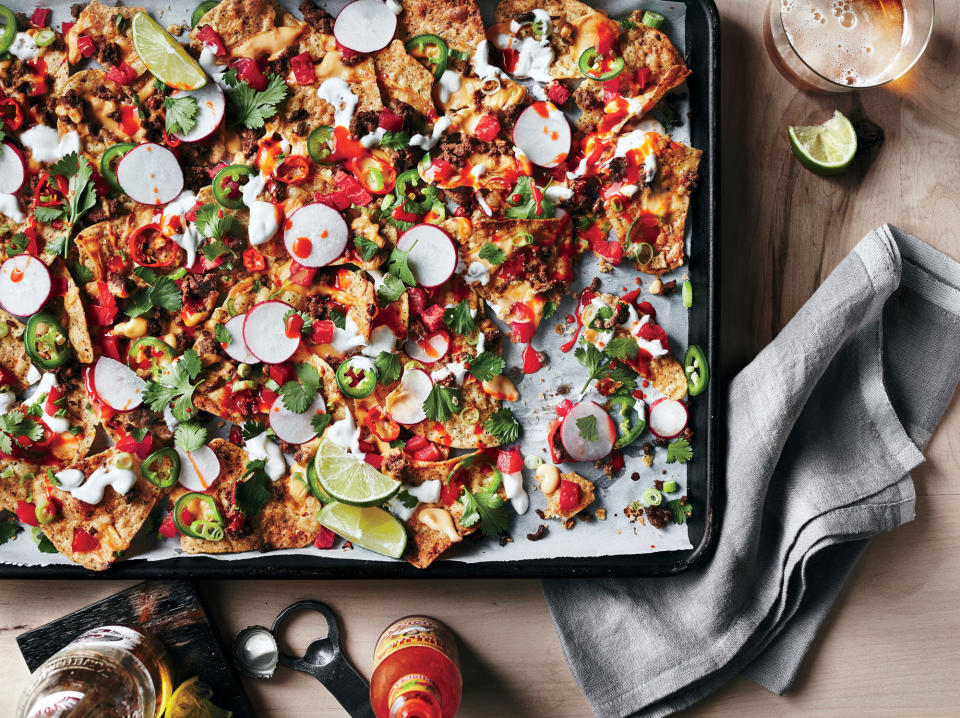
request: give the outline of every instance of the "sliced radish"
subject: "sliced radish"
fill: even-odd
[[[349,232],[347,225],[342,216],[335,209],[320,203],[312,203],[304,206],[294,212],[287,222],[284,232],[284,243],[288,253],[299,264],[306,267],[322,267],[337,259],[346,249]]]
[[[430,224],[420,224],[403,233],[397,243],[397,248],[402,251],[409,251],[408,264],[418,285],[429,288],[441,285],[451,277],[456,269],[458,258],[457,249],[453,239],[445,230]]]
[[[13,194],[20,190],[24,183],[27,175],[26,162],[23,153],[8,141],[3,141],[0,153],[0,194]]]
[[[584,401],[574,406],[565,417],[561,426],[560,436],[563,447],[574,461],[593,461],[606,457],[612,451],[616,438],[616,431],[613,420],[603,408],[591,401]],[[590,438],[594,425],[596,430],[596,438]]]
[[[154,143],[144,143],[129,151],[120,161],[117,167],[117,178],[121,187],[131,198],[140,203],[150,205],[166,204],[176,198],[182,191],[184,184],[184,176],[177,158],[171,150]]]
[[[301,336],[298,331],[293,337],[287,335],[285,317],[294,309],[284,302],[273,300],[258,303],[248,311],[245,317],[242,329],[242,339],[253,356],[260,361],[270,364],[276,364],[287,360],[295,353],[301,342]]]
[[[269,423],[274,432],[279,439],[290,444],[302,444],[316,437],[312,422],[314,416],[325,413],[326,407],[323,397],[319,393],[311,406],[304,413],[295,413],[286,408],[281,397],[272,404],[269,413]]]
[[[215,452],[208,446],[204,446],[192,452],[187,452],[175,446],[181,465],[179,483],[188,490],[201,492],[205,491],[216,482],[221,470],[221,464]]]
[[[571,147],[571,133],[570,126],[563,112],[550,102],[536,102],[521,113],[514,126],[513,135],[514,144],[527,155],[532,163],[544,167],[555,167],[567,158]]]
[[[230,335],[231,341],[224,349],[228,356],[238,362],[246,364],[254,364],[259,363],[258,359],[248,348],[243,338],[243,328],[246,314],[235,316],[226,322],[224,326]]]
[[[140,406],[143,400],[142,395],[147,383],[132,370],[124,364],[109,357],[101,356],[94,367],[93,383],[97,394],[102,401],[116,411],[128,411]]]
[[[7,259],[0,267],[0,306],[9,313],[19,317],[32,315],[40,310],[51,294],[52,282],[49,270],[41,260],[29,254],[20,254]]]
[[[337,16],[334,25],[334,35],[339,44],[355,52],[366,53],[377,51],[387,46],[393,39],[397,24],[397,17],[384,0],[355,0],[344,7]]]
[[[425,420],[426,416],[423,406],[433,387],[433,382],[429,375],[422,370],[413,368],[405,371],[398,387],[388,395],[385,407],[387,411],[397,423],[405,425],[413,425]]]
[[[207,138],[215,132],[222,122],[225,112],[225,98],[223,92],[215,82],[209,82],[198,90],[177,90],[171,93],[171,98],[192,97],[197,101],[198,111],[196,117],[196,124],[188,133],[172,133],[183,142],[197,142]]]
[[[445,330],[439,330],[419,340],[410,340],[405,343],[404,350],[410,358],[425,364],[432,364],[445,357],[450,347],[449,333]]]
[[[671,439],[681,434],[688,424],[688,408],[681,402],[663,397],[654,402],[650,407],[649,411],[648,424],[652,433],[662,439]]]

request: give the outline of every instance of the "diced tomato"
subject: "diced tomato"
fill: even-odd
[[[487,114],[482,116],[476,125],[473,133],[480,139],[487,142],[492,142],[498,135],[501,128],[499,120],[492,115]]]
[[[426,293],[423,288],[417,287],[407,290],[410,312],[415,315],[421,314],[425,309],[428,301]]]
[[[167,538],[175,538],[178,534],[173,517],[173,513],[172,511],[168,513],[166,518],[159,528],[159,534]]]
[[[311,286],[318,271],[318,268],[312,267],[305,267],[294,261],[291,262],[290,271],[290,281],[295,284],[306,287]]]
[[[609,465],[614,472],[622,470],[625,466],[625,462],[622,451],[618,450],[611,451]]]
[[[86,58],[92,57],[95,52],[95,45],[89,35],[83,34],[79,34],[77,37],[77,43],[78,49],[82,56]]]
[[[427,440],[423,437],[419,435],[416,435],[407,440],[404,449],[407,453],[412,453],[424,447],[428,444]]]
[[[263,387],[259,393],[259,410],[264,413],[267,413],[279,395],[270,389]]]
[[[32,13],[30,22],[35,27],[42,28],[47,27],[52,11],[50,8],[36,8]]]
[[[56,412],[62,408],[58,403],[63,396],[63,390],[58,386],[51,386],[48,393],[44,409],[45,413],[52,416],[56,414]]]
[[[290,63],[296,82],[300,85],[310,85],[316,82],[316,75],[312,59],[308,52],[303,52],[291,58]]]
[[[404,210],[403,205],[399,205],[392,210],[391,215],[395,220],[405,222],[416,223],[420,218],[417,214]]]
[[[35,505],[18,499],[16,506],[16,512],[17,517],[20,522],[33,527],[37,527],[39,523],[37,519]]]
[[[270,365],[268,369],[268,373],[271,379],[281,385],[293,379],[295,372],[294,366],[291,362],[287,361],[279,364]]]
[[[326,527],[321,526],[319,533],[317,535],[313,544],[317,549],[329,549],[334,545],[336,534]]]
[[[437,461],[440,457],[438,448],[433,443],[428,443],[427,445],[413,452],[413,458],[418,461],[430,462],[431,461]]]
[[[517,66],[519,59],[519,52],[512,48],[505,48],[501,50],[502,62],[503,68],[509,73],[513,73]]]
[[[197,37],[204,45],[213,46],[215,57],[222,57],[227,55],[227,50],[225,45],[219,35],[208,25],[203,25],[198,30]]]
[[[365,455],[365,462],[377,470],[381,469],[384,460],[382,455],[374,453],[368,452]]]
[[[94,551],[100,549],[100,540],[79,528],[75,528],[72,543],[72,551],[75,553],[85,553]]]
[[[336,43],[336,47],[340,52],[343,59],[350,59],[362,55],[363,53],[354,50],[350,48],[341,45],[338,40]]]
[[[536,325],[532,322],[511,322],[510,324],[512,335],[512,341],[515,343],[526,343],[532,340],[536,330]]]
[[[598,236],[591,239],[591,246],[592,250],[604,259],[612,264],[617,265],[621,263],[623,258],[623,248],[620,242],[616,240],[608,240],[603,237]]]
[[[339,189],[331,193],[324,195],[320,194],[319,192],[315,193],[315,200],[332,208],[341,211],[350,207],[351,203],[342,189]]]
[[[640,89],[643,90],[650,81],[651,71],[649,67],[642,67],[637,70],[635,74],[636,81]]]
[[[311,328],[311,333],[310,342],[314,344],[329,344],[333,339],[335,327],[334,323],[330,320],[315,320]]]
[[[560,510],[564,512],[574,511],[579,506],[581,499],[581,492],[580,485],[576,482],[565,480],[561,480],[560,486],[559,505]]]
[[[285,334],[287,338],[294,338],[299,337],[304,324],[303,318],[298,313],[292,313],[287,318],[285,322]]]
[[[554,80],[547,84],[545,88],[545,92],[549,100],[559,107],[566,103],[571,94],[569,89],[561,82]]]
[[[347,208],[351,204],[355,204],[361,206],[365,206],[369,204],[373,201],[373,195],[361,185],[359,181],[351,175],[339,169],[334,176],[334,181],[339,190],[343,193],[347,203]]]
[[[507,450],[499,450],[497,458],[497,467],[501,472],[509,474],[515,473],[522,470],[523,464],[523,460],[518,446]]]
[[[378,121],[378,126],[383,129],[389,131],[398,132],[402,130],[403,122],[403,117],[387,108],[382,108],[379,114]]]
[[[104,334],[101,338],[101,342],[102,354],[118,361],[122,361],[119,343],[121,339],[117,336],[112,334]]]
[[[443,505],[449,506],[456,502],[459,497],[465,482],[466,477],[464,471],[458,471],[451,477],[448,482],[444,484],[441,490],[440,501]]]
[[[432,333],[442,328],[444,324],[443,320],[444,308],[436,304],[433,304],[419,312],[423,322]]]
[[[141,461],[147,458],[153,450],[153,434],[149,432],[144,435],[143,440],[138,442],[132,435],[124,435],[116,444],[118,450],[125,452],[136,454]]]
[[[456,173],[450,162],[442,159],[434,159],[431,165],[423,175],[432,182],[443,182],[452,177]]]
[[[637,334],[641,338],[648,342],[659,341],[664,349],[669,350],[669,341],[666,332],[658,325],[649,321],[648,323],[641,325]]]
[[[268,81],[256,60],[252,58],[243,57],[234,61],[233,66],[237,69],[239,79],[244,80],[253,90],[262,91],[266,89]]]
[[[603,91],[602,100],[605,105],[620,96],[621,84],[621,79],[618,75],[618,77],[602,82]]]
[[[61,25],[61,34],[65,36],[76,23],[73,21],[64,21]]]
[[[138,76],[135,70],[122,61],[117,65],[111,66],[107,73],[107,78],[119,85],[124,86],[131,84]]]

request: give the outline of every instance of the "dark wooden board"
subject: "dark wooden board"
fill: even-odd
[[[214,691],[214,703],[233,712],[234,718],[253,718],[254,714],[247,701],[228,653],[224,652],[213,625],[204,608],[192,582],[183,580],[157,580],[142,583],[18,636],[17,643],[28,667],[32,673],[46,660],[86,630],[103,625],[127,625],[148,631],[161,641],[170,653],[175,672],[174,686],[192,676],[197,676]]]

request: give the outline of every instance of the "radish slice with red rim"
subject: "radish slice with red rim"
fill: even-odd
[[[94,367],[93,383],[95,390],[101,401],[116,411],[129,411],[141,405],[143,400],[142,395],[147,383],[132,370],[124,364],[109,357],[101,356]]]
[[[649,408],[648,425],[652,433],[662,439],[673,439],[682,433],[687,426],[689,418],[687,407],[681,402],[664,397],[655,401]]]
[[[258,303],[248,311],[245,317],[242,329],[242,339],[253,356],[264,363],[277,364],[287,360],[295,353],[301,342],[301,336],[299,332],[292,337],[286,335],[286,315],[294,309],[284,302],[272,300]]]
[[[117,167],[117,180],[124,191],[133,199],[141,204],[154,205],[169,203],[181,193],[184,185],[184,175],[176,156],[170,149],[154,143],[145,143],[136,147],[123,156]]]
[[[365,53],[374,52],[383,48],[390,44],[396,31],[397,17],[384,0],[355,0],[344,7],[337,16],[334,25],[334,36],[340,45],[356,52]]]
[[[196,100],[198,109],[196,117],[196,124],[188,133],[173,133],[180,141],[190,143],[204,140],[215,132],[220,125],[225,115],[225,98],[223,92],[215,82],[210,82],[196,90],[177,90],[171,93],[171,98],[178,98],[191,97]]]
[[[409,340],[405,343],[404,350],[410,358],[425,364],[433,364],[447,355],[450,346],[449,333],[444,330],[439,330],[419,340]]]
[[[342,216],[335,209],[320,203],[312,203],[304,206],[295,211],[288,220],[284,232],[284,243],[288,253],[299,264],[306,267],[324,267],[342,255],[346,247],[349,234],[348,227]]]
[[[52,282],[49,270],[39,258],[26,254],[20,254],[7,259],[0,267],[0,306],[9,313],[16,316],[30,316],[39,311],[49,298],[52,290]]]
[[[269,424],[278,438],[283,441],[290,444],[303,444],[313,439],[317,435],[313,427],[313,416],[325,413],[326,406],[323,397],[318,394],[315,400],[305,412],[299,413],[293,412],[286,408],[281,397],[276,398],[269,411]]]
[[[231,341],[224,348],[225,353],[231,358],[238,362],[246,364],[254,364],[259,363],[259,359],[249,350],[243,338],[243,327],[246,316],[246,314],[234,316],[223,325],[230,335]]]
[[[560,436],[563,447],[574,461],[593,461],[604,458],[612,451],[616,438],[616,430],[613,420],[603,408],[591,401],[584,401],[574,406],[565,417],[561,426]]]
[[[419,224],[403,233],[397,243],[397,248],[401,251],[409,252],[408,263],[417,285],[429,288],[439,286],[448,280],[455,272],[458,260],[457,248],[452,237],[444,230],[432,224]]]
[[[26,163],[23,153],[16,147],[8,141],[3,141],[0,153],[0,194],[14,194],[22,188],[27,174]]]
[[[212,486],[219,476],[221,469],[221,465],[216,453],[208,446],[203,446],[193,452],[187,452],[175,446],[181,465],[179,480],[180,485],[191,491],[203,492]]]
[[[536,165],[550,168],[555,167],[565,160],[569,154],[571,146],[571,128],[565,116],[552,102],[536,102],[521,113],[515,124],[513,132],[513,142]]]
[[[433,387],[433,381],[427,373],[420,369],[413,368],[406,370],[401,379],[400,384],[387,398],[385,407],[387,411],[397,423],[405,425],[413,425],[426,420],[426,414],[423,406]]]

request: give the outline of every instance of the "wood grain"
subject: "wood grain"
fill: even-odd
[[[722,374],[730,376],[769,342],[866,231],[888,220],[960,259],[960,3],[938,2],[936,31],[926,55],[907,77],[886,88],[839,96],[801,93],[781,78],[767,59],[760,35],[763,1],[719,0],[722,22]],[[745,718],[804,716],[960,716],[960,510],[960,407],[955,399],[927,452],[928,462],[914,473],[918,494],[917,521],[873,542],[841,597],[793,688],[781,699],[743,680],[731,683],[685,715]],[[386,582],[212,583],[202,587],[224,633],[254,623],[268,623],[284,605],[305,597],[329,602],[343,618],[346,652],[366,676],[375,637],[390,620],[411,612],[427,612],[452,623],[463,641],[466,687],[463,716],[587,716],[590,711],[567,670],[536,582],[528,581],[444,582],[420,581]],[[0,693],[0,714],[9,716],[28,673],[13,645],[15,634],[120,589],[116,581],[57,583],[9,581],[0,595],[0,670],[6,690]],[[853,116],[863,116],[882,127],[886,138],[878,152],[865,154],[850,174],[826,180],[803,170],[792,157],[784,127],[827,116],[837,107]],[[339,707],[311,677],[283,672],[277,679],[248,686],[259,716],[342,716]],[[313,624],[294,637],[293,644],[306,645]]]

